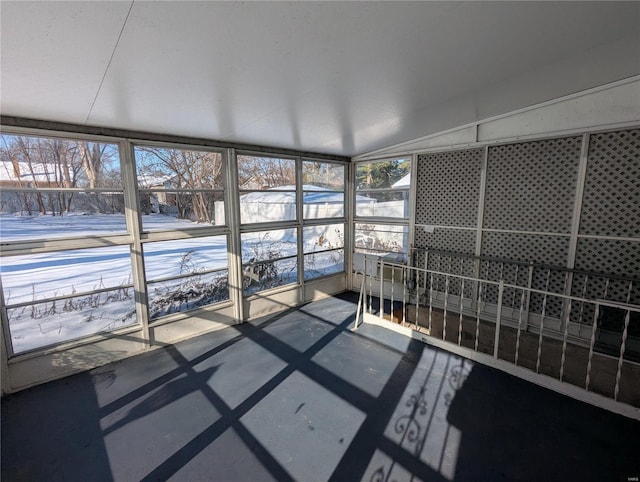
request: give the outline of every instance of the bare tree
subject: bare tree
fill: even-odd
[[[265,189],[273,187],[289,185],[295,185],[296,181],[295,170],[295,161],[288,159],[282,159],[265,157],[241,156],[238,156],[238,177],[240,189]]]
[[[176,201],[179,217],[201,222],[213,223],[215,193],[210,191],[223,189],[222,159],[219,153],[211,152],[146,147],[138,149],[140,153],[138,166],[139,170],[138,176],[162,176],[168,179],[169,184],[178,189],[194,190],[188,193],[177,193]]]
[[[91,189],[98,187],[100,175],[102,171],[104,163],[105,151],[107,147],[107,144],[103,144],[84,142],[78,142],[77,147],[84,171],[89,183],[88,187]]]

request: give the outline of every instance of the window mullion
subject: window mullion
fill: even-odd
[[[138,319],[142,326],[143,341],[147,347],[150,343],[149,324],[149,303],[144,265],[143,244],[141,237],[142,231],[140,212],[140,205],[135,168],[134,148],[131,142],[125,140],[120,145],[120,153],[122,174],[124,189],[125,214],[128,230],[134,239],[130,247],[136,311]]]

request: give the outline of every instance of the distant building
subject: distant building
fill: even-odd
[[[0,161],[0,187],[7,188],[46,187],[60,187],[59,179],[62,178],[59,171],[59,166],[52,164],[33,163],[30,165],[29,163],[16,161]]]

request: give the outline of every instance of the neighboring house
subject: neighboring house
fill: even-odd
[[[141,191],[140,196],[141,207],[144,214],[157,213],[170,215],[174,215],[178,212],[177,203],[177,194],[167,190],[176,187],[176,176],[166,175],[154,175],[138,173],[138,186]]]
[[[2,161],[0,164],[0,187],[5,188],[17,188],[34,187],[36,186],[45,188],[52,187],[59,187],[59,182],[55,180],[61,177],[56,171],[57,167],[55,164],[44,164],[34,163],[30,166],[27,162],[9,161]]]
[[[295,185],[287,185],[240,195],[240,209],[242,223],[254,223],[258,222],[290,220],[295,219],[296,202]],[[303,201],[304,217],[308,219],[340,217],[344,217],[344,210],[345,196],[344,192],[308,184],[303,186]],[[224,202],[215,202],[215,218],[219,224],[224,223]],[[356,196],[356,202],[360,205],[372,208],[377,200],[363,196]]]
[[[409,190],[410,185],[410,181],[411,173],[408,173],[402,178],[393,184],[392,187],[395,188],[400,189],[400,188]]]
[[[396,182],[391,186],[396,189],[403,192],[402,206],[403,212],[403,216],[409,218],[409,192],[411,176],[411,173],[408,173],[402,178]]]

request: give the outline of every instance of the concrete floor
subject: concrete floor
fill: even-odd
[[[640,422],[629,420],[375,326],[363,326],[356,334],[349,331],[355,311],[356,295],[350,294],[313,303],[251,323],[226,329],[2,398],[2,480],[136,481],[141,480],[287,481],[430,480],[620,480],[640,476]]]

